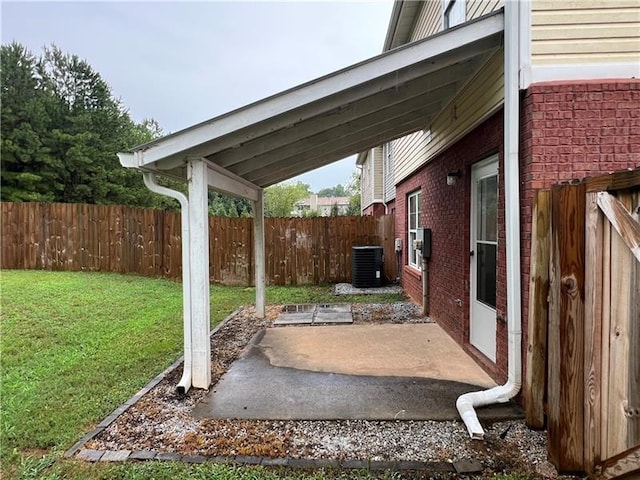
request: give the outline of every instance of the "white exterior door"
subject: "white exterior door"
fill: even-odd
[[[473,166],[471,178],[471,208],[470,283],[470,343],[495,363],[496,360],[496,287],[497,241],[498,185],[498,166],[497,155]]]

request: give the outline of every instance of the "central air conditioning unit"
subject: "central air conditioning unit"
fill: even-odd
[[[358,247],[352,247],[352,285],[356,288],[364,288],[379,287],[383,285],[383,247],[379,246],[360,246]]]

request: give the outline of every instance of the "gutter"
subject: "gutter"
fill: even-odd
[[[487,390],[463,394],[457,399],[456,407],[472,439],[484,440],[484,432],[478,420],[475,408],[497,403],[505,403],[518,394],[522,384],[522,367],[521,344],[522,339],[521,312],[520,236],[519,161],[519,28],[520,8],[529,8],[528,2],[521,3],[516,0],[506,0],[504,8],[504,34],[505,38],[504,73],[504,162],[505,196],[506,262],[507,272],[508,362],[508,378],[505,384]]]
[[[155,174],[148,172],[143,172],[143,179],[145,184],[150,191],[178,200],[181,207],[182,262],[183,309],[184,339],[184,361],[183,374],[177,386],[178,393],[184,394],[189,390],[192,385],[192,357],[191,352],[192,348],[191,341],[192,334],[191,321],[191,300],[190,275],[190,255],[189,248],[190,244],[189,231],[189,203],[186,195],[178,191],[162,186],[157,183]]]

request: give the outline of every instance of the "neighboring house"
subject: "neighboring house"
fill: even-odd
[[[522,331],[527,332],[528,281],[532,202],[535,190],[568,180],[640,166],[640,3],[636,0],[534,0],[520,3],[517,32],[504,43],[515,42],[518,67],[512,90],[521,99],[512,124],[505,127],[505,45],[493,53],[447,104],[418,131],[358,154],[357,164],[362,166],[362,214],[396,213],[395,231],[403,246],[401,280],[405,291],[418,302],[422,302],[422,278],[420,256],[413,243],[423,226],[432,230],[432,253],[429,262],[429,313],[500,383],[507,378],[507,271],[505,197],[505,139],[511,128],[519,146],[519,189],[514,194],[520,205],[520,261],[522,300]],[[384,51],[430,36],[503,8],[503,1],[473,0],[436,0],[421,2],[396,0],[384,45]]]
[[[332,215],[332,209],[337,208],[338,215],[344,215],[348,213],[350,202],[349,197],[320,197],[316,194],[311,194],[309,198],[298,201],[294,206],[293,216],[304,216],[309,214],[309,212],[317,212],[317,215],[325,217]]]
[[[358,155],[356,163],[361,169],[361,211],[362,215],[382,215],[386,214],[384,195],[384,182],[385,174],[383,166],[383,147],[375,147]]]

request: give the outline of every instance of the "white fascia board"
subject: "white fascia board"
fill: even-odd
[[[579,64],[543,65],[531,66],[530,80],[530,84],[552,81],[596,80],[615,79],[640,78],[640,63],[603,63],[601,64]]]
[[[441,55],[479,40],[501,33],[504,29],[502,11],[488,15],[428,38],[407,45],[323,77],[181,131],[135,149],[140,155],[141,166],[150,164],[171,156],[179,154],[207,142],[285,113],[296,108],[313,103],[340,92],[351,89],[377,78],[394,73],[422,61]],[[270,126],[273,130],[284,127],[276,123]],[[298,120],[300,121],[314,115],[311,109],[309,115]]]
[[[139,166],[137,161],[136,154],[132,153],[118,153],[117,155],[119,159],[121,166],[128,168],[135,168]]]
[[[214,190],[223,193],[244,198],[257,203],[260,197],[259,194],[261,188],[256,185],[209,161],[206,161],[207,165],[207,177],[208,186]]]

